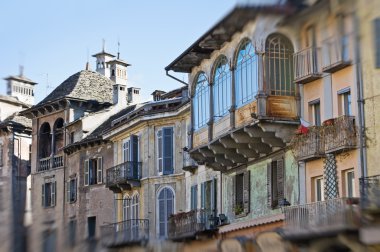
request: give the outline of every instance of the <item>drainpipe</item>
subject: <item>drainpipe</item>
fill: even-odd
[[[355,34],[355,48],[356,74],[357,94],[359,130],[359,139],[360,155],[360,159],[361,177],[367,177],[367,166],[366,153],[365,132],[365,121],[364,106],[363,91],[362,68],[361,64],[360,45],[359,41],[360,37],[360,33],[359,22],[358,18],[355,14],[354,20]]]
[[[188,86],[188,83],[185,82],[179,79],[174,76],[169,74],[169,70],[166,70],[166,75],[171,78],[177,81],[186,86]]]

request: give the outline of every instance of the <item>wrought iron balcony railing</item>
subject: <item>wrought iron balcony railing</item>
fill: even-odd
[[[321,77],[321,73],[320,64],[321,60],[320,53],[320,47],[311,46],[304,49],[294,54],[294,74],[295,82],[298,83],[304,84],[308,82],[312,81]]]
[[[100,227],[101,231],[101,239],[103,246],[108,247],[115,247],[125,245],[133,244],[146,243],[149,239],[149,220],[145,219],[132,219],[124,221],[105,225]]]
[[[218,217],[215,218],[212,211],[208,210],[199,209],[197,210],[193,210],[188,212],[180,213],[173,215],[169,217],[168,238],[172,240],[178,240],[190,238],[194,238],[198,233],[208,230],[215,230],[216,226],[218,225],[219,219]]]
[[[296,159],[300,161],[304,161],[309,160],[316,158],[322,157],[324,154],[324,141],[322,133],[321,127],[316,126],[312,127],[309,127],[307,134],[299,134],[295,136],[292,140],[291,145]]]
[[[380,211],[380,175],[376,175],[376,176],[365,177],[359,179],[360,185],[361,207],[364,211],[369,212],[379,213]]]
[[[287,207],[284,209],[285,217],[285,234],[289,237],[293,237],[297,239],[304,238],[315,235],[319,235],[327,233],[332,233],[344,230],[355,230],[359,227],[360,223],[358,200],[357,198],[337,198],[324,201],[315,202],[303,205]]]
[[[323,58],[323,62],[322,71],[331,73],[337,71],[351,64],[353,47],[352,49],[353,41],[352,36],[347,34],[342,36],[334,36],[329,38],[324,41],[322,46]]]
[[[127,161],[123,163],[107,169],[106,174],[106,186],[108,187],[113,186],[119,184],[124,184],[129,182],[127,181],[133,180],[137,181],[141,179],[141,172],[142,162],[131,161]]]
[[[355,148],[357,145],[357,138],[355,122],[355,116],[340,116],[342,117],[335,118],[333,124],[328,126],[325,126],[324,130],[325,146],[325,153],[331,153],[342,150]]]

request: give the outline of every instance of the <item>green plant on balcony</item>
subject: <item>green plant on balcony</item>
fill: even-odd
[[[233,210],[235,214],[235,215],[239,215],[243,213],[244,212],[244,208],[242,203],[238,203],[240,204],[236,204],[233,209]]]

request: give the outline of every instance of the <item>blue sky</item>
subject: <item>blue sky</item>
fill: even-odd
[[[156,89],[168,91],[182,85],[165,75],[164,67],[170,63],[235,6],[236,0],[206,0],[176,1],[172,0],[150,1],[115,0],[99,1],[101,0],[29,1],[12,0],[0,2],[0,53],[1,57],[0,70],[0,78],[19,74],[19,64],[24,65],[24,75],[39,83],[35,88],[36,102],[40,101],[58,85],[71,75],[85,68],[88,53],[92,69],[95,69],[95,58],[90,56],[100,51],[102,46],[102,39],[106,39],[106,50],[113,54],[117,54],[117,43],[119,39],[121,58],[133,65],[128,69],[129,79],[129,86],[141,87],[143,99],[150,99],[150,93]],[[5,94],[5,80],[1,79],[0,93]],[[175,74],[178,78],[187,80],[187,76],[183,74]]]

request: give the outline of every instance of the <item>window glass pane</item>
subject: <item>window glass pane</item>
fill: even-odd
[[[229,109],[231,106],[231,77],[227,60],[226,58],[222,58],[218,63],[215,70],[214,77],[213,91],[214,99],[214,115],[216,116],[216,120],[221,117],[227,114]]]
[[[196,84],[195,93],[193,100],[194,112],[193,114],[194,118],[194,124],[195,129],[198,129],[206,125],[206,124],[209,120],[209,98],[210,100],[209,93],[209,84],[207,80],[205,73],[201,73],[198,77]]]

